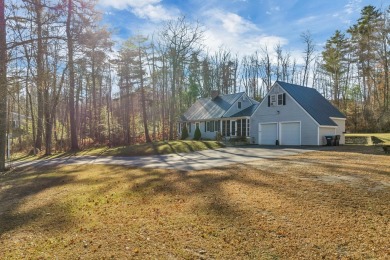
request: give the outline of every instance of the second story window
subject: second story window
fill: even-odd
[[[238,102],[238,109],[241,109],[241,104],[242,106],[241,102]]]
[[[278,94],[278,105],[283,105],[283,94]]]

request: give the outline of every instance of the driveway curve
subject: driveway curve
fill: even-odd
[[[97,164],[102,164],[119,165],[135,167],[160,168],[174,169],[184,171],[199,170],[225,166],[230,164],[251,162],[261,159],[268,159],[314,151],[319,149],[316,147],[284,147],[247,146],[243,147],[229,147],[212,150],[206,150],[188,153],[169,154],[163,155],[141,156],[126,157],[102,156],[74,156],[63,158],[49,159],[45,159],[27,162],[14,162],[11,167],[26,167],[24,166],[38,167],[56,165],[74,165]]]

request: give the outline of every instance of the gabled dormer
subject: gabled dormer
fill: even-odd
[[[233,103],[232,105],[226,112],[223,116],[224,117],[229,117],[242,111],[253,105],[255,101],[248,97],[248,95],[244,92],[243,92],[238,95],[236,99]]]
[[[277,84],[274,84],[274,85],[270,91],[267,98],[267,103],[268,107],[286,106],[286,93],[284,89]]]

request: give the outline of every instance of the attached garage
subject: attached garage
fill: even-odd
[[[275,145],[278,138],[277,131],[278,133],[277,123],[260,123],[259,126],[259,134],[258,132],[259,138],[259,144],[264,145]]]
[[[301,127],[300,122],[281,122],[280,125],[281,136],[280,140],[280,144],[283,145],[301,145]]]

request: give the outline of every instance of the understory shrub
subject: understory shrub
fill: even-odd
[[[188,130],[186,126],[184,126],[182,130],[181,136],[181,140],[184,140],[188,138],[189,136]]]
[[[200,140],[201,138],[201,132],[199,128],[200,127],[196,127],[194,134],[194,138],[192,139],[196,140]]]

